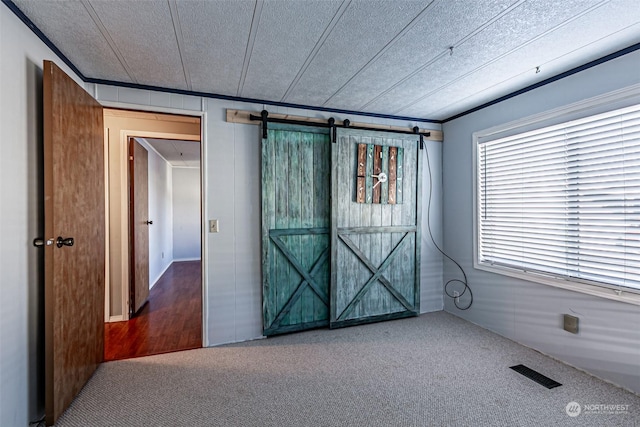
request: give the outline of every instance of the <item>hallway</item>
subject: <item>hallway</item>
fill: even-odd
[[[184,261],[173,263],[166,271],[150,291],[148,301],[137,316],[128,321],[105,323],[105,361],[117,360],[202,347],[202,310],[201,261]]]

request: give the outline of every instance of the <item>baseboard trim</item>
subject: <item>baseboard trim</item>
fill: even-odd
[[[175,261],[172,261],[167,264],[167,265],[157,276],[153,282],[149,282],[151,283],[149,287],[149,289],[152,289],[162,276],[172,264]]]
[[[124,319],[123,315],[118,315],[114,316],[110,316],[108,320],[108,322],[114,322],[123,321]]]
[[[174,259],[173,262],[177,262],[192,261],[201,261],[201,257],[196,257],[198,258],[186,258]]]

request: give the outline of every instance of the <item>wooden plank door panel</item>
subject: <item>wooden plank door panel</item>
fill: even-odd
[[[148,151],[132,137],[129,141],[130,169],[130,204],[131,254],[130,258],[131,296],[131,305],[133,313],[137,313],[147,301],[149,294],[149,225],[150,227],[148,204]]]
[[[330,322],[331,327],[337,327],[410,316],[419,315],[420,203],[420,191],[421,161],[416,137],[405,137],[377,132],[339,129],[337,143],[332,145],[331,305]],[[389,191],[389,180],[379,183],[377,178],[382,171],[398,186],[394,191]],[[362,161],[366,151],[367,162]],[[364,180],[364,198],[361,189]]]
[[[104,332],[105,252],[104,134],[102,107],[81,87],[52,62],[45,60],[43,73],[45,224],[45,238],[54,244],[45,245],[45,404],[46,424],[53,425],[91,376],[103,358]],[[73,246],[56,245],[58,238],[73,238]]]
[[[320,327],[328,325],[330,251],[329,247],[330,171],[330,151],[328,135],[309,131],[279,130],[269,130],[267,139],[262,141],[262,167],[263,299],[264,335],[271,335]]]

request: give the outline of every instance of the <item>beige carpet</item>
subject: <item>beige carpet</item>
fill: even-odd
[[[58,426],[372,426],[640,426],[640,397],[609,384],[444,312],[437,312],[415,318],[335,330],[318,330],[238,344],[104,363],[59,421]],[[550,390],[508,368],[522,363],[564,385]],[[564,408],[573,400],[581,405],[582,414],[569,418]],[[595,410],[592,405],[628,405],[624,411]]]

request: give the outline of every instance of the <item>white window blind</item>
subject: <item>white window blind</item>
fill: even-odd
[[[627,290],[640,290],[640,105],[639,105],[478,144],[477,191],[478,262],[484,265],[499,266],[524,272]]]

